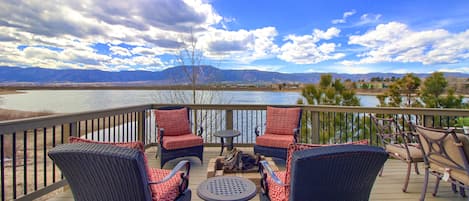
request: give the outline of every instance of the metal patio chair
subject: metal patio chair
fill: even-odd
[[[374,123],[376,127],[376,133],[381,143],[381,146],[388,152],[391,157],[401,160],[407,164],[407,170],[405,179],[402,191],[406,193],[412,168],[412,164],[414,164],[414,169],[417,175],[419,173],[417,164],[424,161],[422,152],[420,148],[417,143],[413,143],[412,140],[413,139],[412,132],[403,132],[399,126],[394,118],[379,118],[373,115],[372,114],[371,118]],[[383,170],[381,170],[379,176],[383,175],[382,174]]]
[[[459,187],[460,193],[463,197],[466,197],[465,190],[469,188],[469,137],[463,134],[456,134],[453,129],[443,129],[429,128],[417,125],[415,127],[418,134],[424,155],[426,167],[425,168],[425,178],[420,200],[424,201],[430,173],[436,177],[436,181],[434,191],[431,195],[436,196],[440,181],[443,180],[451,183],[453,192],[457,192],[457,187]]]

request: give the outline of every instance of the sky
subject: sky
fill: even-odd
[[[368,73],[372,72],[415,73],[427,73],[438,71],[469,73],[469,0],[291,0],[287,1],[265,0],[126,0],[120,1],[98,0],[1,0],[0,8],[0,66],[23,67],[37,67],[57,69],[96,69],[108,71],[132,71],[137,70],[158,71],[178,65],[210,65],[223,69],[251,69],[289,73],[327,72],[338,73]],[[195,55],[192,63],[191,52]]]

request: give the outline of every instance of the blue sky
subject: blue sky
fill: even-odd
[[[469,73],[469,1],[412,0],[408,1],[384,0],[301,0],[283,1],[261,0],[159,0],[113,1],[48,0],[44,1],[0,1],[0,66],[39,67],[61,69],[69,68],[86,69],[99,69],[108,71],[141,70],[159,71],[172,66],[191,63],[184,53],[194,47],[198,54],[196,63],[211,65],[224,69],[253,69],[291,73],[316,72],[354,73],[387,72],[405,73],[409,72],[422,73],[437,71],[445,71]]]

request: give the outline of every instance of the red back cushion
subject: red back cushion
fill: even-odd
[[[285,108],[267,107],[266,128],[265,133],[273,134],[277,134],[294,135],[294,129],[298,127],[298,123],[299,121],[301,108]]]
[[[155,110],[156,122],[157,125],[159,129],[163,128],[164,130],[164,135],[173,136],[187,134],[191,133],[189,120],[188,117],[188,113],[187,108],[181,108],[183,109],[163,110]]]

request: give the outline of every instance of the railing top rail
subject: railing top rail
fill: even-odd
[[[0,135],[6,134],[14,132],[26,130],[34,128],[50,127],[51,126],[80,121],[111,116],[126,113],[146,110],[151,108],[151,104],[141,105],[100,110],[66,114],[57,114],[45,116],[29,118],[13,120],[4,121],[0,121]]]
[[[469,109],[458,109],[436,108],[406,108],[384,107],[372,107],[350,106],[317,105],[276,105],[254,104],[247,105],[239,104],[235,105],[225,104],[184,104],[193,109],[204,109],[227,110],[265,110],[269,106],[286,106],[301,107],[303,110],[321,112],[357,112],[368,113],[391,114],[405,114],[428,115],[457,116],[469,116]],[[159,107],[168,106],[168,104],[154,104],[153,103],[152,108],[155,109]],[[177,105],[182,105],[180,104],[169,104],[174,106]]]
[[[265,110],[269,106],[290,106],[301,107],[303,110],[315,112],[353,112],[368,113],[391,114],[405,114],[428,115],[455,116],[469,116],[469,109],[450,109],[428,108],[402,108],[380,107],[341,106],[317,105],[276,105],[254,104],[203,104],[183,104],[193,109],[233,110]],[[50,126],[98,118],[106,117],[119,114],[146,110],[151,109],[156,109],[163,106],[178,105],[182,104],[145,104],[147,105],[141,105],[93,111],[65,114],[60,114],[23,119],[4,121],[0,121],[0,134],[6,134],[18,131],[22,131],[34,128],[50,127]]]

